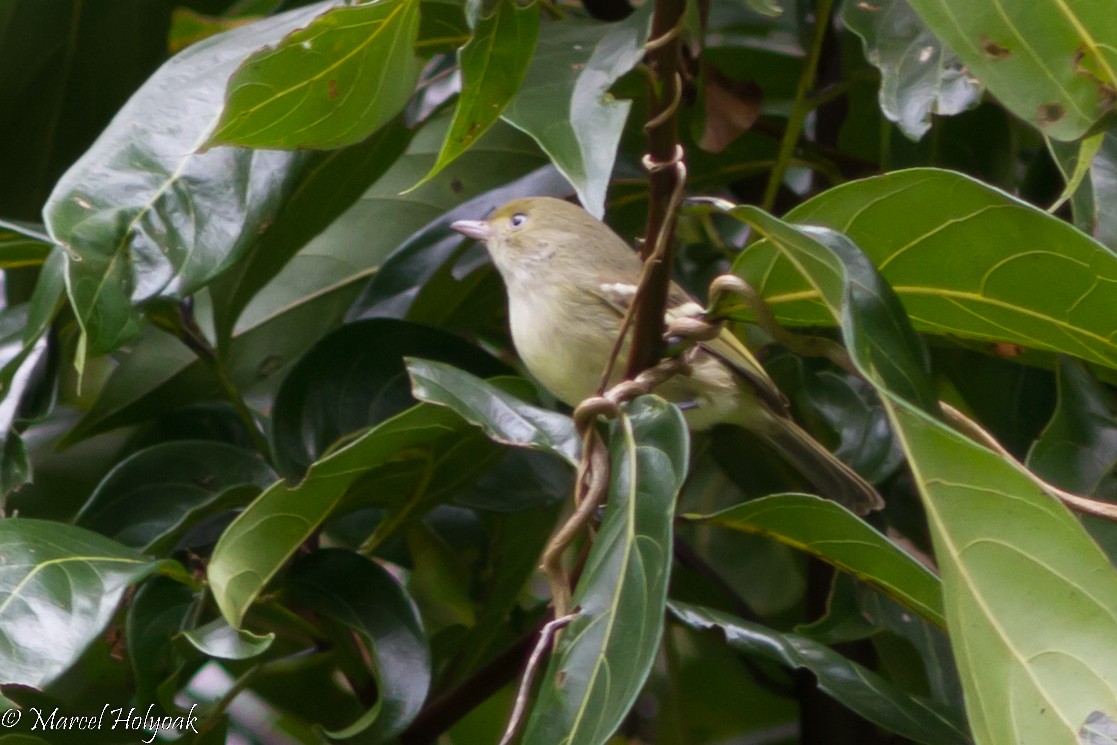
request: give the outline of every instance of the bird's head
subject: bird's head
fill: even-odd
[[[486,244],[495,264],[507,281],[521,274],[548,270],[555,271],[567,264],[592,265],[601,262],[633,261],[635,257],[632,251],[610,228],[578,206],[562,200],[548,197],[534,197],[513,200],[498,208],[485,220],[459,220],[451,225],[452,229]]]

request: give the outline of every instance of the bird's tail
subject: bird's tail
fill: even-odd
[[[882,508],[885,502],[875,488],[852,469],[841,461],[790,418],[774,415],[769,418],[770,423],[762,434],[820,491],[821,495],[839,503],[860,515]]]

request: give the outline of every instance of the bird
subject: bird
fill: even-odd
[[[516,352],[529,373],[559,400],[573,407],[597,393],[624,316],[634,299],[644,264],[636,252],[606,224],[571,202],[551,197],[530,197],[511,200],[483,219],[454,221],[450,228],[484,244],[507,289],[509,327]],[[689,371],[663,382],[654,392],[679,406],[691,431],[701,431],[721,423],[738,424],[770,443],[819,490],[820,494],[862,515],[885,506],[882,498],[871,484],[830,452],[790,417],[787,400],[749,349],[727,328],[711,340],[701,342],[689,359]],[[704,308],[676,283],[671,283],[665,322],[702,315]],[[609,385],[619,382],[627,353],[627,344],[623,345]]]

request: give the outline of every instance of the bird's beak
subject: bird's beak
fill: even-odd
[[[467,236],[483,242],[488,240],[491,236],[492,230],[489,222],[481,220],[460,220],[452,223],[450,227],[454,230]]]

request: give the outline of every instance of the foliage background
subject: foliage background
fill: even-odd
[[[640,160],[658,136],[683,144],[689,196],[720,199],[680,210],[673,274],[699,298],[716,275],[731,271],[748,280],[787,329],[841,341],[849,356],[807,356],[797,339],[757,324],[746,305],[721,306],[790,398],[797,419],[878,487],[889,505],[866,520],[806,493],[807,482],[748,433],[729,428],[689,437],[676,410],[655,398],[638,400],[603,429],[613,460],[610,501],[594,534],[581,537],[566,559],[582,569],[574,595],[580,609],[527,693],[522,743],[1117,743],[1117,244],[1112,106],[1117,95],[1117,23],[1103,0],[660,0],[635,9],[613,0],[585,4],[384,0],[359,5],[278,0],[0,1],[0,682],[5,707],[24,712],[0,742],[87,742],[90,733],[33,730],[34,712],[95,713],[106,703],[175,715],[198,703],[199,731],[186,742],[486,743],[500,740],[515,696],[515,682],[548,616],[547,583],[536,572],[547,537],[563,521],[581,448],[567,413],[521,373],[505,329],[503,289],[483,250],[448,229],[454,219],[477,218],[514,195],[574,196],[634,243],[663,205]],[[667,107],[667,135],[644,136],[647,121]],[[135,733],[102,729],[97,741],[135,742]],[[670,53],[645,55],[651,27]]]

